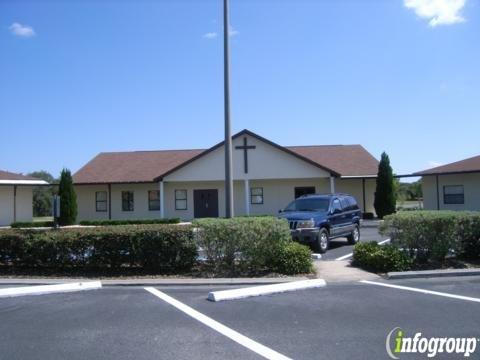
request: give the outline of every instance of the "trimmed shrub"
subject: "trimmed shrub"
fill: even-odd
[[[196,260],[197,253],[191,226],[155,225],[142,225],[140,226],[122,226],[94,228],[50,230],[43,231],[11,229],[0,232],[0,264],[5,265],[60,269],[78,268],[113,269],[117,270],[127,267],[145,269],[159,273],[165,273],[187,271],[191,269]]]
[[[271,217],[239,217],[231,219],[203,219],[195,220],[193,224],[197,229],[195,237],[200,249],[204,252],[208,263],[217,270],[225,270],[233,273],[244,272],[275,271],[275,264],[276,255],[281,252],[284,247],[292,242],[289,227],[287,221]]]
[[[73,187],[73,182],[70,170],[64,168],[61,173],[59,185],[58,190],[58,194],[60,197],[60,216],[58,219],[60,225],[71,225],[75,224],[77,215],[77,207],[76,194]]]
[[[42,222],[16,222],[11,224],[10,226],[13,228],[25,228],[44,227],[52,227],[54,226],[54,222],[52,221],[44,221]]]
[[[386,215],[394,213],[396,204],[396,197],[394,183],[393,172],[388,155],[384,151],[381,156],[381,160],[378,167],[378,174],[376,184],[376,188],[374,196],[374,207],[377,214],[378,218],[382,219]]]
[[[310,248],[304,245],[295,242],[291,242],[279,248],[275,261],[275,271],[279,273],[290,275],[295,274],[310,273],[313,271],[313,267],[311,257],[311,252]]]
[[[403,252],[392,245],[380,245],[376,241],[357,243],[354,248],[352,265],[357,266],[370,271],[382,273],[393,271],[405,271],[410,269],[412,265],[412,262],[408,255]]]
[[[480,255],[480,213],[476,212],[432,211],[410,211],[402,212],[385,217],[385,221],[380,227],[381,233],[390,237],[392,244],[407,251],[410,257],[418,263],[430,261],[443,262],[449,253],[477,259]]]
[[[154,224],[177,224],[182,221],[178,218],[164,218],[160,219],[151,219],[129,220],[88,220],[80,221],[79,224],[85,226],[104,226],[127,225],[131,225]]]

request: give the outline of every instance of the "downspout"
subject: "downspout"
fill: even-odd
[[[16,203],[17,203],[16,199],[17,195],[17,185],[14,185],[13,190],[13,221],[15,224],[17,217],[17,208]]]
[[[436,188],[437,206],[437,210],[440,210],[440,206],[439,193],[439,176],[438,174],[434,177],[436,177]]]
[[[365,191],[366,183],[366,179],[364,178],[362,178],[362,187],[363,195],[362,193],[363,197],[363,211],[365,214],[366,210],[366,189]]]
[[[108,184],[108,208],[109,220],[113,219],[112,218],[111,213],[111,184]]]

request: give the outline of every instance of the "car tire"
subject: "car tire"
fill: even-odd
[[[316,240],[314,244],[314,251],[321,254],[325,253],[328,249],[330,243],[328,230],[325,228],[321,228],[317,236]]]
[[[354,245],[360,241],[360,230],[358,225],[355,225],[355,226],[351,234],[347,237],[348,241],[349,244]]]

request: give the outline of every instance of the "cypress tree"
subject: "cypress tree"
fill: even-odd
[[[396,209],[396,198],[393,174],[393,171],[390,165],[389,157],[384,151],[381,156],[381,160],[379,164],[376,186],[374,205],[378,218],[383,219],[384,216],[394,213]]]
[[[62,169],[59,185],[58,193],[60,197],[60,211],[59,224],[63,226],[75,224],[77,215],[77,208],[76,195],[74,191],[72,178],[71,173],[68,169]]]

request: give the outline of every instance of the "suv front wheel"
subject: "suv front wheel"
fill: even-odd
[[[352,231],[352,233],[347,237],[348,241],[349,244],[354,245],[359,242],[360,238],[360,232],[358,224],[357,224]]]
[[[315,243],[314,244],[314,250],[319,253],[323,254],[324,253],[328,250],[329,246],[329,237],[328,230],[324,228],[321,228],[319,232]]]

